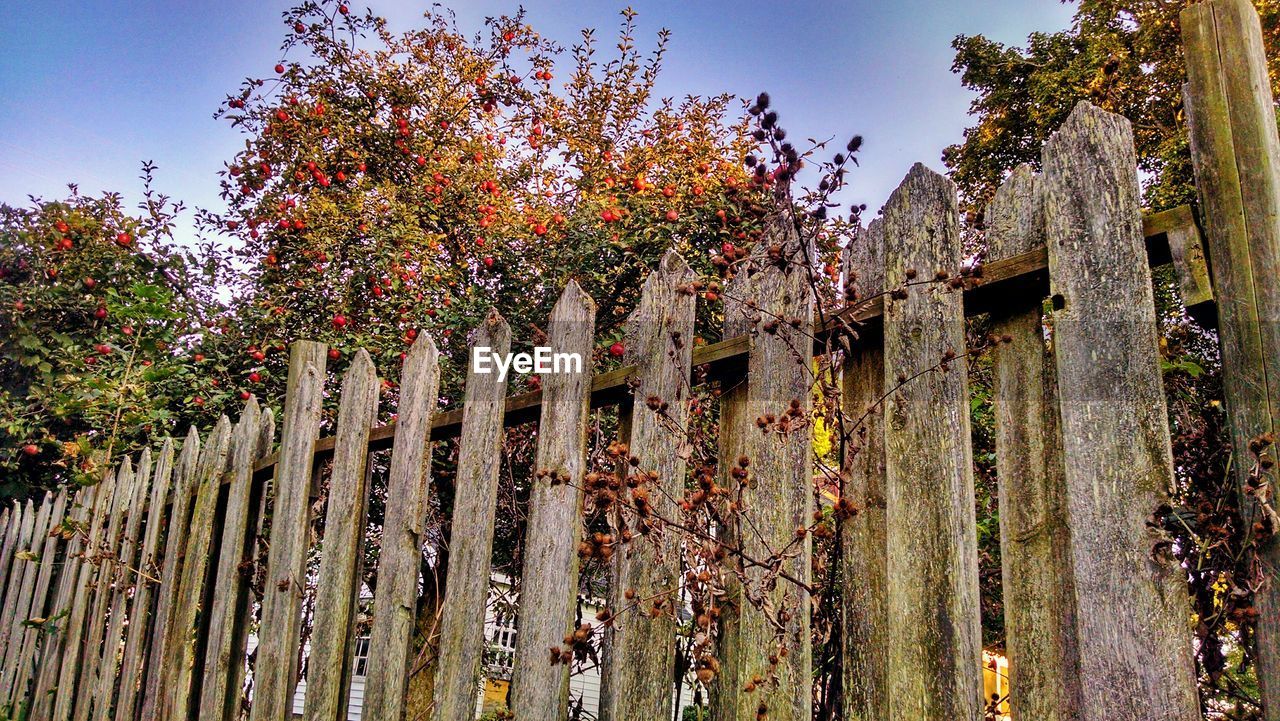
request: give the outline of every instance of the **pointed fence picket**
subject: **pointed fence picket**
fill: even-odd
[[[1010,670],[1010,701],[1021,717],[1055,721],[1072,718],[1079,705],[1080,690],[1065,493],[1062,443],[1058,417],[1058,395],[1053,356],[1045,342],[1043,299],[1031,298],[992,313],[992,334],[997,338],[993,358],[997,474],[999,485],[1001,557],[1003,563],[1005,624]],[[1004,258],[1044,245],[1043,198],[1039,178],[1026,165],[1018,167],[1000,188],[987,211],[989,258]]]
[[[436,347],[430,338],[420,336],[408,353],[401,380],[401,395],[394,435],[395,441],[388,477],[388,496],[399,501],[388,505],[384,525],[379,591],[374,598],[374,616],[370,640],[370,657],[379,660],[370,667],[366,682],[364,712],[371,721],[397,721],[403,717],[415,624],[423,541],[423,512],[429,496],[431,445],[429,441],[432,417],[437,401],[439,378]]]
[[[362,548],[368,504],[367,462],[369,431],[376,421],[378,404],[378,380],[370,355],[362,349],[357,352],[344,378],[337,424],[333,466],[330,476],[325,522],[324,551],[318,576],[304,718],[308,721],[340,721],[346,714],[351,658],[350,649],[354,635],[363,557]]]
[[[838,419],[839,442],[843,445],[841,498],[846,501],[835,511],[842,520],[842,576],[859,582],[846,584],[841,599],[844,711],[847,721],[880,721],[887,707],[885,662],[889,644],[885,604],[887,586],[884,415],[881,400],[884,394],[884,356],[882,328],[859,328],[848,347],[842,371],[842,417]],[[851,308],[880,296],[884,291],[884,262],[885,242],[883,220],[877,217],[845,251],[845,275]]]
[[[614,554],[608,608],[619,616],[606,627],[605,647],[608,653],[602,673],[601,719],[670,718],[673,687],[651,682],[655,679],[674,678],[676,630],[680,608],[681,546],[677,533],[664,534],[658,544],[643,540],[657,525],[651,517],[674,518],[677,499],[683,495],[687,464],[680,448],[682,439],[670,429],[686,427],[689,417],[690,377],[696,308],[695,275],[678,253],[669,250],[643,284],[640,302],[627,321],[626,362],[637,367],[637,380],[630,405],[628,451],[636,465],[628,471],[637,482],[630,497],[643,499],[650,516],[626,513],[617,505],[615,525],[636,540]],[[624,609],[643,602],[658,613],[624,613]]]
[[[578,594],[579,544],[582,533],[580,515],[583,493],[580,481],[586,472],[586,446],[592,370],[585,365],[577,372],[553,374],[545,378],[533,486],[530,495],[526,550],[521,577],[531,580],[520,589],[520,631],[517,637],[510,702],[511,712],[525,718],[564,718],[569,704],[569,648],[564,639],[573,633],[575,610]],[[553,353],[576,353],[582,359],[591,358],[596,304],[571,280],[552,311],[548,329],[549,345]],[[556,663],[549,662],[548,657],[553,647],[561,657]]]
[[[492,373],[479,373],[473,367],[468,374],[465,393],[463,430],[459,445],[459,457],[452,526],[452,545],[441,622],[441,638],[435,683],[436,721],[471,721],[475,691],[479,684],[484,647],[484,614],[475,612],[487,606],[501,455],[494,452],[502,443],[506,379]],[[487,348],[501,356],[510,352],[512,332],[503,318],[494,310],[470,338],[470,349]],[[415,566],[421,553],[415,533],[410,557]]]
[[[119,674],[119,696],[115,713],[116,718],[133,719],[141,684],[141,676],[147,656],[146,635],[154,625],[153,596],[160,573],[158,559],[162,531],[168,523],[168,501],[173,473],[174,453],[172,439],[166,438],[162,443],[155,466],[147,514],[147,523],[138,560],[138,578],[129,612],[129,624]]]

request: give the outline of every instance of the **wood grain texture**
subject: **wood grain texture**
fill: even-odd
[[[441,616],[440,637],[435,685],[435,721],[471,721],[475,711],[476,692],[480,685],[481,663],[485,646],[484,625],[487,606],[503,433],[503,412],[507,383],[495,373],[477,373],[473,365],[468,370],[464,399],[464,418],[459,449],[446,588]],[[472,349],[486,347],[499,356],[510,352],[511,330],[501,315],[491,308],[484,322],[473,332],[468,346]]]
[[[1197,309],[1207,308],[1216,311],[1208,261],[1204,241],[1198,224],[1193,221],[1169,230],[1166,235],[1168,245],[1178,284],[1179,295],[1192,317],[1200,320]]]
[[[812,510],[812,453],[811,430],[813,293],[809,283],[813,249],[804,247],[789,212],[780,209],[767,221],[762,240],[756,244],[749,266],[737,275],[748,277],[725,292],[735,297],[733,309],[726,308],[726,335],[735,325],[746,325],[750,340],[744,398],[736,398],[739,421],[721,429],[722,455],[730,468],[747,459],[749,487],[737,492],[738,480],[728,482],[743,511],[729,522],[728,540],[750,558],[763,561],[778,555],[778,569],[807,585],[811,574],[811,539],[807,535],[797,540],[796,530],[808,526]],[[744,580],[724,599],[736,612],[722,617],[719,695],[713,712],[717,721],[755,721],[762,712],[772,721],[809,719],[812,698],[809,592],[767,569],[743,562],[740,556],[730,554],[731,573]],[[766,253],[776,247],[777,260]]]
[[[151,662],[146,665],[140,716],[143,720],[156,718],[165,690],[161,686],[161,680],[166,672],[164,664],[169,655],[170,630],[174,623],[177,612],[185,548],[190,525],[201,445],[198,432],[192,427],[183,443],[176,465],[173,489],[173,499],[168,520],[164,552],[148,657]]]
[[[676,251],[669,250],[644,282],[639,303],[626,322],[626,362],[637,366],[628,439],[631,455],[639,460],[630,473],[651,475],[631,495],[641,492],[652,513],[648,517],[623,512],[616,521],[615,538],[630,530],[633,540],[616,551],[608,607],[620,615],[607,630],[610,654],[602,673],[605,678],[600,718],[610,721],[642,721],[671,718],[675,675],[676,614],[680,611],[681,534],[652,518],[674,518],[680,513],[675,500],[684,495],[687,465],[682,449],[689,415],[690,377],[697,295],[691,285],[696,276]],[[651,600],[648,604],[625,612],[627,590],[636,598]],[[664,602],[663,613],[650,614],[654,600]]]
[[[12,509],[6,507],[3,511],[3,515],[0,520],[3,524],[3,540],[0,544],[0,599],[7,592],[14,550],[17,540],[17,536],[20,525],[21,505],[15,504]]]
[[[231,438],[231,422],[224,414],[219,419],[202,448],[196,474],[196,491],[185,549],[181,580],[176,601],[177,610],[168,629],[169,637],[162,669],[163,702],[160,707],[159,718],[163,721],[182,721],[193,716],[193,705],[199,698],[197,660],[203,658],[204,640],[201,630],[204,621],[207,585],[210,581],[211,555],[213,548],[220,480],[226,470]]]
[[[966,360],[959,358],[942,369],[939,365],[947,355],[966,352],[961,294],[944,283],[925,282],[910,287],[905,298],[887,301],[884,319],[884,383],[890,394],[885,411],[886,496],[887,598],[889,720],[894,721],[978,721],[982,715],[981,640],[973,476]],[[942,271],[958,274],[961,258],[955,187],[948,179],[916,163],[883,209],[886,252],[885,287],[900,289],[913,278],[923,281]]]
[[[995,427],[1005,631],[1009,665],[1010,711],[1013,721],[1071,721],[1079,704],[1080,684],[1072,572],[1056,376],[1042,325],[1043,299],[1027,298],[992,314],[992,333],[1004,339],[993,349]],[[1007,257],[1044,243],[1044,213],[1039,181],[1029,166],[1020,164],[998,190],[986,213],[989,258]]]
[[[549,662],[550,649],[564,646],[563,638],[572,628],[578,588],[579,559],[577,553],[581,535],[582,480],[586,470],[586,447],[591,380],[591,360],[596,304],[574,281],[570,281],[553,309],[548,328],[548,344],[554,353],[578,353],[584,364],[580,371],[545,375],[533,485],[530,493],[527,530],[524,544],[519,603],[519,617],[512,683],[509,695],[511,711],[520,719],[562,719],[568,711],[569,665]]]
[[[101,542],[94,550],[93,558],[99,566],[90,614],[86,619],[86,627],[77,688],[79,697],[73,715],[76,721],[88,721],[97,700],[98,676],[103,657],[103,640],[107,630],[108,614],[115,586],[123,581],[124,573],[119,561],[124,525],[132,501],[135,478],[131,462],[125,456],[116,470],[114,498]]]
[[[23,556],[29,552],[36,510],[32,502],[29,500],[24,503],[15,503],[15,521],[12,529],[13,541],[9,561],[9,583],[0,599],[0,664],[5,658],[10,631],[17,606],[17,601],[25,574],[30,562]],[[5,669],[0,666],[0,677]]]
[[[1243,486],[1254,462],[1247,449],[1252,438],[1280,429],[1280,285],[1275,282],[1280,264],[1280,150],[1267,58],[1257,11],[1248,0],[1213,0],[1191,6],[1182,11],[1181,24],[1188,83],[1185,95],[1193,163],[1203,213],[1217,299],[1224,389],[1235,454],[1232,466],[1238,485]],[[1273,579],[1256,591],[1256,667],[1267,721],[1280,721],[1280,584]],[[1259,548],[1260,561],[1268,569],[1280,568],[1280,542],[1273,536]],[[1262,511],[1252,499],[1242,499],[1246,527],[1252,525]]]
[[[142,522],[147,510],[147,504],[152,482],[150,450],[143,449],[133,475],[134,479],[123,523],[123,536],[119,546],[116,578],[111,594],[110,611],[96,683],[93,718],[99,721],[111,719],[118,676],[118,663],[126,620],[127,606],[141,580],[135,568]]]
[[[82,549],[82,561],[79,565],[73,598],[67,616],[64,650],[54,697],[53,718],[59,721],[69,721],[79,700],[77,683],[81,673],[87,617],[99,573],[100,549],[106,530],[105,525],[116,502],[117,489],[115,473],[110,471],[98,485],[93,507],[88,515],[88,528]]]
[[[1083,721],[1114,719],[1189,721],[1200,718],[1191,643],[1190,614],[1184,573],[1159,532],[1147,526],[1150,518],[1168,499],[1173,480],[1172,458],[1159,365],[1152,287],[1142,239],[1139,189],[1132,132],[1128,121],[1082,101],[1042,149],[1044,209],[1052,288],[1059,298],[1053,316],[1055,361],[1060,390],[1060,412],[1074,582],[1077,601],[1080,677],[1084,679],[1078,716]]]
[[[304,714],[305,721],[345,721],[347,717],[347,700],[353,651],[352,647],[363,556],[368,500],[367,468],[369,431],[377,417],[379,384],[372,360],[365,349],[359,349],[354,356],[342,383],[336,434],[336,443],[325,514],[325,526],[314,610],[314,625],[311,637]]]
[[[885,606],[887,596],[885,514],[884,410],[880,402],[884,394],[883,334],[876,329],[864,330],[847,355],[842,371],[841,433],[847,434],[842,468],[844,485],[842,496],[854,505],[855,514],[839,523],[842,536],[842,619],[843,683],[845,718],[849,721],[883,721],[887,713],[885,664],[889,644]],[[877,218],[845,248],[845,270],[860,300],[870,297],[884,290],[884,220]]]
[[[51,504],[46,502],[36,503],[28,499],[25,505],[17,550],[13,562],[13,581],[7,590],[4,600],[4,607],[0,611],[0,700],[8,700],[8,705],[12,706],[15,699],[12,693],[12,687],[22,646],[23,634],[23,623],[28,617],[38,566],[34,559],[32,550],[42,526],[47,525]]]
[[[302,599],[305,587],[305,567],[308,548],[309,492],[314,463],[312,450],[318,436],[327,351],[323,344],[301,340],[292,346],[283,416],[280,459],[274,484],[273,516],[264,596],[261,609],[260,638],[254,672],[254,697],[250,721],[284,721],[290,716],[297,681]]]
[[[115,718],[130,721],[134,720],[141,685],[142,669],[149,647],[147,634],[154,626],[154,601],[157,584],[161,576],[158,553],[163,530],[168,522],[168,503],[173,475],[174,451],[172,439],[165,438],[156,459],[152,481],[152,491],[148,504],[146,527],[137,560],[139,569],[145,576],[140,578],[130,605],[129,622],[122,658]]]
[[[247,567],[256,521],[252,472],[252,465],[259,453],[261,426],[261,412],[256,398],[250,397],[242,410],[231,439],[230,464],[231,483],[228,490],[215,574],[216,581],[208,617],[208,642],[205,650],[199,706],[199,718],[217,721],[232,721],[238,716],[244,660],[243,651],[248,631],[248,602]]]
[[[1048,290],[1047,251],[1041,247],[1020,255],[984,264],[982,278],[971,278],[964,291],[966,317],[985,314],[1012,296],[1019,297],[1026,294],[1044,295]],[[733,378],[748,349],[748,337],[735,334],[721,341],[695,348],[692,366],[705,366],[710,379]],[[1153,222],[1147,235],[1149,258],[1153,266],[1170,262],[1167,234],[1193,221],[1189,206],[1180,207],[1143,216]],[[591,409],[602,408],[630,401],[629,382],[637,371],[633,365],[595,375],[592,382]],[[878,297],[844,313],[814,331],[815,354],[824,352],[829,334],[837,327],[843,328],[851,319],[874,328],[880,322],[884,305]],[[507,427],[537,421],[541,406],[541,390],[508,397],[503,422]],[[455,408],[437,412],[433,417],[431,439],[435,441],[459,437],[464,410]],[[392,448],[397,424],[392,422],[373,429],[370,436],[370,451]],[[271,454],[255,462],[255,478],[268,477],[278,461],[278,454]],[[317,440],[314,451],[319,458],[325,458],[333,450],[333,437]],[[1206,308],[1201,316],[1211,320],[1211,308]]]
[[[33,721],[45,721],[51,717],[54,709],[54,691],[61,671],[67,634],[65,619],[72,605],[79,579],[79,569],[82,563],[83,536],[77,532],[66,542],[65,551],[62,555],[62,568],[58,576],[56,593],[49,611],[49,617],[62,616],[44,640],[35,686],[31,696],[31,704],[29,718]],[[79,490],[67,513],[71,522],[68,527],[78,528],[87,523],[100,487],[95,485]]]
[[[42,529],[38,526],[33,535],[33,551],[39,552],[36,561],[38,569],[31,602],[26,619],[33,623],[49,617],[54,583],[63,560],[59,554],[64,542],[57,531],[64,519],[68,502],[68,488],[63,488],[53,501],[48,521]],[[23,630],[22,646],[17,662],[11,697],[15,703],[30,709],[32,698],[29,692],[31,683],[34,679],[40,654],[46,651],[45,635],[40,627],[32,626]]]
[[[390,501],[386,509],[370,643],[370,657],[380,660],[370,665],[366,679],[364,717],[372,721],[400,721],[405,711],[405,698],[416,614],[419,578],[422,559],[424,509],[429,496],[431,447],[429,439],[432,415],[438,403],[439,370],[436,346],[427,335],[419,335],[409,352],[402,370],[394,449],[389,470],[387,493]]]
[[[734,488],[737,481],[730,473],[737,465],[740,440],[753,430],[748,413],[747,355],[750,347],[750,331],[753,325],[747,301],[751,299],[749,274],[743,270],[728,278],[723,287],[724,310],[723,335],[743,341],[729,357],[720,385],[717,460],[719,487]],[[735,668],[739,650],[739,634],[732,631],[739,619],[739,604],[735,601],[742,596],[742,586],[730,567],[723,575],[724,600],[719,607],[719,635],[716,640],[715,652],[721,661],[721,670]],[[708,692],[710,710],[723,709],[723,716],[730,717],[731,701],[737,692],[734,686],[736,680],[725,675],[709,685]],[[736,544],[737,526],[724,524],[714,531],[725,546]],[[714,721],[730,721],[720,716],[713,716]]]

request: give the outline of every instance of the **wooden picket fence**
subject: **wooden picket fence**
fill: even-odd
[[[0,512],[0,701],[10,716],[43,721],[190,719],[277,721],[292,718],[299,668],[304,591],[314,589],[304,716],[313,721],[346,719],[373,451],[391,449],[362,718],[399,721],[406,710],[433,442],[458,438],[452,548],[440,618],[432,713],[438,721],[472,719],[479,683],[503,427],[538,423],[536,471],[531,484],[510,707],[520,721],[566,719],[570,668],[548,657],[574,629],[591,409],[618,405],[634,465],[652,479],[655,514],[666,515],[685,492],[686,460],[669,426],[687,423],[691,376],[719,383],[720,482],[728,486],[735,459],[750,458],[751,493],[735,563],[743,583],[780,573],[808,584],[811,540],[794,541],[814,511],[809,433],[760,433],[757,419],[812,407],[812,369],[804,353],[854,323],[860,340],[842,354],[843,411],[864,418],[841,470],[844,497],[859,511],[841,525],[844,718],[899,721],[978,721],[984,710],[968,378],[965,361],[938,362],[966,350],[965,316],[987,313],[995,330],[994,387],[1007,633],[1016,719],[1200,719],[1184,576],[1151,518],[1167,502],[1174,473],[1159,360],[1150,266],[1172,262],[1184,301],[1196,316],[1212,315],[1215,300],[1197,225],[1188,207],[1143,217],[1130,123],[1083,102],[1044,147],[1040,174],[1019,167],[1000,190],[988,213],[990,251],[979,272],[957,273],[963,264],[955,190],[949,180],[917,164],[847,254],[843,271],[861,300],[813,329],[776,320],[814,317],[813,301],[793,226],[777,217],[759,246],[780,248],[785,262],[764,262],[725,287],[725,341],[694,348],[692,272],[673,251],[652,272],[629,324],[626,366],[616,371],[544,375],[542,391],[509,397],[497,374],[468,373],[462,408],[439,411],[437,349],[427,335],[418,336],[401,369],[395,424],[376,426],[380,384],[368,353],[357,351],[342,379],[335,435],[319,438],[328,349],[311,341],[294,343],[278,438],[274,414],[250,399],[239,418],[125,458],[101,481]],[[808,720],[812,701],[809,614],[769,614],[807,600],[803,585],[781,582],[754,587],[762,605],[726,597],[718,622],[718,671],[708,685],[716,721]],[[676,620],[669,614],[628,614],[607,630],[600,717],[610,721],[672,719]],[[682,583],[678,535],[621,547],[613,556],[609,608],[622,608],[624,590],[647,599]],[[595,306],[571,281],[548,319],[548,346],[590,359]],[[492,312],[469,341],[504,354],[512,344],[507,324]],[[321,548],[312,548],[313,499],[327,485]],[[742,562],[794,545],[773,570]],[[263,597],[255,603],[249,577],[265,554]],[[1218,308],[1238,301],[1218,283]]]

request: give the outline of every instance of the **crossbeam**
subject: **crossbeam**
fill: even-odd
[[[968,277],[963,291],[965,316],[981,315],[1016,298],[1045,297],[1049,290],[1047,248],[1042,246],[1027,252],[983,264],[980,276]],[[1162,212],[1146,214],[1143,220],[1150,267],[1166,265],[1181,257],[1203,257],[1203,253],[1188,253],[1186,248],[1171,247],[1171,243],[1201,243],[1201,237],[1191,207],[1185,205]],[[694,368],[705,366],[709,377],[714,378],[730,367],[742,367],[748,357],[750,336],[742,335],[693,349],[692,364]],[[884,310],[883,297],[877,297],[834,316],[815,332],[815,350],[821,351],[832,330],[847,324],[872,330],[881,322]],[[630,401],[629,382],[636,373],[636,366],[625,366],[593,377],[590,407],[599,409]],[[541,407],[541,391],[507,397],[503,426],[512,426],[537,421]],[[436,441],[459,437],[464,410],[457,408],[438,413],[432,421],[431,440]],[[369,437],[369,451],[385,450],[393,445],[395,422],[373,428]],[[318,460],[333,453],[335,437],[317,439],[314,451]],[[255,465],[255,476],[270,474],[278,459],[277,453],[264,458]],[[1212,306],[1213,301],[1197,298],[1197,307],[1191,310],[1194,318],[1212,317],[1213,313],[1203,313],[1204,306]],[[1198,272],[1197,267],[1188,271],[1179,263],[1179,275]],[[1187,287],[1187,280],[1181,279],[1180,286]]]

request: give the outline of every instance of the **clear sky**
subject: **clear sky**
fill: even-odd
[[[0,202],[24,203],[28,194],[57,197],[74,181],[86,192],[117,190],[136,202],[140,161],[151,159],[159,165],[158,189],[198,207],[220,208],[215,173],[243,142],[235,131],[210,116],[243,77],[270,75],[286,29],[280,13],[294,3],[269,0],[88,0],[8,2],[0,20]],[[793,139],[836,137],[839,144],[856,132],[865,138],[862,169],[855,172],[847,198],[877,210],[915,160],[941,171],[940,150],[960,140],[971,95],[951,71],[951,39],[958,34],[980,34],[1021,45],[1029,32],[1066,28],[1074,6],[1053,0],[849,0],[845,2],[730,0],[634,0],[642,39],[650,43],[661,26],[674,32],[659,89],[661,95],[710,94],[727,90],[747,97],[767,89]],[[524,0],[533,27],[566,47],[577,40],[580,27],[595,26],[604,51],[626,2]],[[485,16],[515,11],[519,0],[450,0],[464,31],[479,30]],[[378,0],[372,7],[399,28],[409,27],[428,4],[401,0]],[[366,3],[350,0],[354,11]]]

